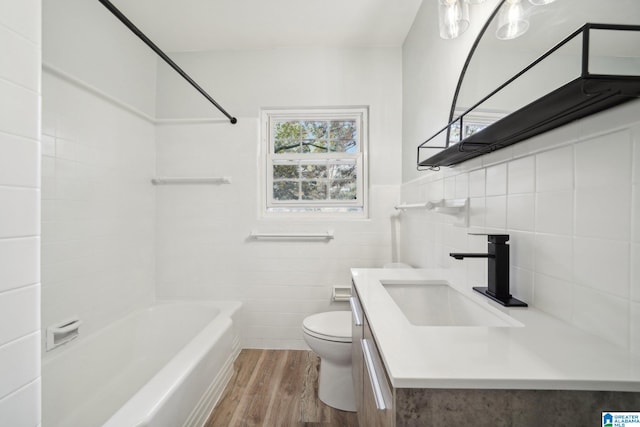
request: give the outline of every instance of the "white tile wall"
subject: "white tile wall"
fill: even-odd
[[[529,193],[533,193],[535,189],[535,157],[529,156],[508,162],[508,190],[509,194]]]
[[[350,267],[378,267],[395,259],[399,242],[394,206],[398,203],[401,172],[399,143],[401,138],[401,50],[397,48],[343,49],[293,49],[280,50],[186,53],[178,55],[179,63],[202,76],[201,84],[219,88],[216,97],[230,99],[229,110],[238,115],[238,123],[166,124],[157,127],[157,167],[159,176],[231,176],[231,185],[157,188],[157,294],[159,298],[202,298],[239,299],[245,302],[245,346],[268,348],[305,348],[301,326],[302,319],[310,314],[327,310],[348,310],[348,304],[330,302],[331,286],[350,286]],[[258,171],[260,140],[258,113],[262,106],[368,105],[370,110],[369,176],[370,218],[365,220],[292,220],[261,217]],[[173,75],[159,68],[158,79],[163,90],[158,92],[158,117],[212,117],[212,107],[189,100],[194,98]],[[328,242],[282,242],[252,241],[247,238],[252,231],[321,232],[332,230],[336,238]],[[428,188],[434,198],[443,198],[445,192],[453,197],[466,192],[463,177]],[[319,68],[308,67],[321,57],[323,65]],[[259,68],[246,66],[261,63]],[[219,81],[228,82],[221,88]]]
[[[513,293],[538,308],[636,353],[640,352],[639,308],[640,304],[640,183],[640,100],[630,103],[581,120],[515,145],[512,150],[481,158],[482,162],[469,162],[437,173],[429,172],[422,178],[403,185],[402,202],[417,202],[429,199],[430,193],[421,193],[416,189],[442,186],[444,180],[468,181],[470,201],[470,228],[461,228],[462,232],[493,231],[505,232],[511,235]],[[401,242],[401,259],[423,267],[466,268],[468,285],[475,286],[478,280],[486,280],[480,263],[451,262],[445,255],[454,243],[460,251],[483,251],[487,243],[478,246],[476,239],[448,241],[445,246],[439,236],[451,234],[452,225],[438,215],[406,216],[400,218]]]
[[[0,106],[0,426],[34,426],[40,425],[40,334],[39,330],[40,290],[39,249],[40,176],[39,167],[40,101],[40,14],[41,2],[36,0],[0,0]]]
[[[573,146],[558,148],[543,152],[536,155],[536,190],[538,193],[564,191],[573,191],[574,187],[574,169]],[[537,138],[542,139],[542,135]]]
[[[256,159],[258,118],[240,117],[237,124],[163,125],[158,127],[157,142],[158,174],[164,176],[231,176],[231,185],[181,187],[157,186],[157,268],[157,294],[159,298],[193,298],[238,299],[244,302],[244,346],[258,348],[306,348],[302,335],[301,322],[307,315],[321,311],[349,309],[347,303],[331,303],[330,298],[332,285],[350,286],[350,267],[379,267],[392,259],[391,215],[398,198],[398,186],[372,186],[370,195],[373,202],[370,220],[347,221],[325,220],[319,221],[260,219],[258,203],[257,168],[246,166],[247,159]],[[333,230],[336,239],[327,242],[281,242],[253,241],[247,238],[252,230],[263,231],[308,232]]]
[[[78,315],[83,322],[82,334],[88,334],[134,308],[148,304],[154,297],[154,260],[155,204],[154,189],[150,181],[155,172],[154,145],[155,125],[70,82],[45,71],[43,75],[43,138],[46,148],[42,153],[42,328]],[[56,353],[46,353],[42,353],[46,358]]]

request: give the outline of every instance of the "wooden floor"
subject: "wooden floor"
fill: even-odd
[[[260,350],[244,349],[236,360],[233,376],[225,389],[222,397],[204,427],[251,426],[279,427],[294,426],[332,426],[349,427],[358,425],[356,413],[336,410],[318,400],[317,389],[319,366],[319,359],[314,353],[307,351],[281,350]]]

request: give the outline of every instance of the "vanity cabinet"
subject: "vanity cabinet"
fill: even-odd
[[[603,411],[634,411],[640,408],[640,392],[573,390],[499,389],[468,388],[464,389],[426,388],[393,388],[367,317],[354,284],[352,290],[353,296],[351,300],[353,337],[352,344],[352,362],[355,397],[360,427],[450,426],[483,426],[496,425],[526,427],[552,426],[563,427],[582,427],[600,422]]]

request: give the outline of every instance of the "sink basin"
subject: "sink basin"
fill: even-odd
[[[459,292],[446,283],[440,282],[421,282],[405,283],[383,282],[383,286],[411,324],[419,326],[477,326],[500,327],[523,326],[518,321],[497,310],[493,311],[490,307],[485,307]]]

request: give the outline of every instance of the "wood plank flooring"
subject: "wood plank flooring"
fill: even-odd
[[[319,400],[317,393],[318,385],[319,359],[313,352],[294,350],[260,350],[246,349],[241,351],[235,363],[234,373],[221,398],[204,427],[254,426],[273,427],[299,426],[354,427],[358,425],[356,413],[337,410],[326,405]]]

